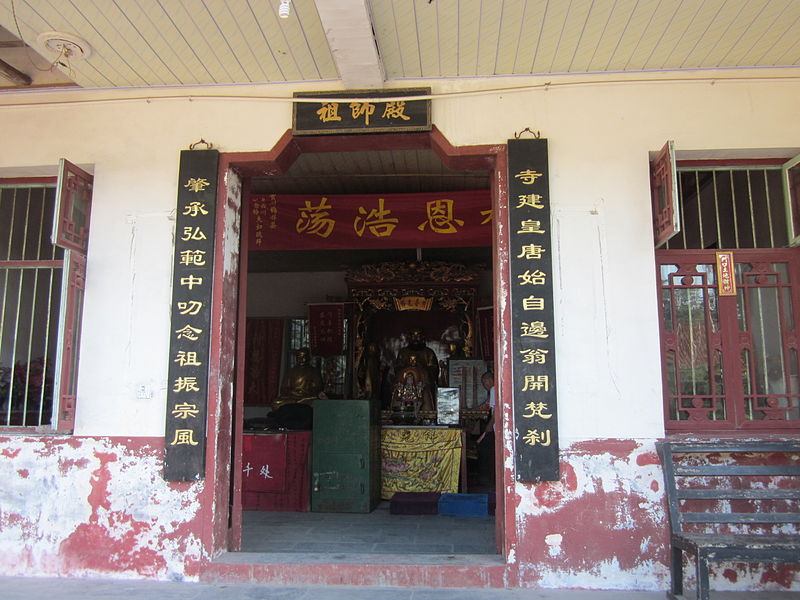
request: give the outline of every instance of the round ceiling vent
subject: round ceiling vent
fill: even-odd
[[[37,36],[37,41],[38,45],[52,53],[69,60],[80,60],[88,58],[93,51],[87,41],[74,35],[61,32],[50,31],[42,33]]]

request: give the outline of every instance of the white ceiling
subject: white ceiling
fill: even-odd
[[[33,78],[33,85],[55,85],[40,69],[58,57],[37,47],[37,35],[51,30],[82,37],[93,50],[88,60],[62,60],[55,80],[71,80],[81,87],[97,88],[342,80],[346,88],[379,87],[388,81],[418,78],[471,77],[515,75],[800,66],[800,0],[291,0],[291,14],[286,20],[278,17],[279,0],[0,0],[0,26],[42,54],[38,60],[32,52],[0,46],[0,59]],[[0,77],[0,86],[14,86]]]

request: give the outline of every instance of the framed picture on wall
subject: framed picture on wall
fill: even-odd
[[[459,389],[454,387],[441,387],[437,389],[437,423],[440,425],[459,425],[460,411]]]

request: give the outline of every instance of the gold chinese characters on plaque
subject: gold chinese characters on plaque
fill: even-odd
[[[721,296],[734,296],[737,294],[736,287],[733,252],[728,251],[716,252],[716,261],[718,288],[718,294]]]

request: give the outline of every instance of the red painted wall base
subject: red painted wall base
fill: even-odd
[[[501,564],[484,564],[438,564],[420,565],[396,564],[359,564],[303,562],[285,562],[266,564],[238,561],[254,554],[227,554],[201,568],[200,581],[212,583],[257,583],[275,585],[326,585],[455,588],[498,588],[511,587],[515,584],[510,579],[511,567]]]

